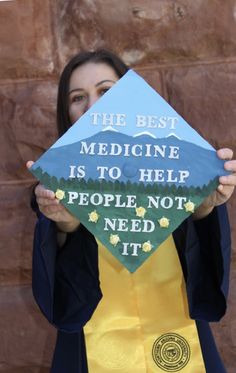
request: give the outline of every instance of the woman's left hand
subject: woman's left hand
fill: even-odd
[[[222,176],[219,179],[219,184],[216,191],[209,195],[203,202],[196,210],[193,215],[194,219],[200,219],[208,215],[212,211],[215,206],[218,206],[228,201],[232,194],[236,185],[236,160],[233,160],[233,150],[226,148],[224,148],[217,151],[217,154],[220,159],[225,160],[224,166],[225,170],[232,172],[228,175]]]

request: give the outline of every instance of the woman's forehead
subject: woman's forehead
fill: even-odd
[[[109,81],[114,82],[119,79],[117,74],[113,68],[109,65],[104,62],[97,63],[89,62],[75,68],[71,75],[69,87],[69,90],[78,89],[86,89],[93,86],[102,81]]]

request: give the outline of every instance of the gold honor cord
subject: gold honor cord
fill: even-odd
[[[99,258],[100,278],[103,297],[91,319],[85,327],[86,343],[89,369],[90,373],[146,373],[178,372],[183,373],[206,373],[195,322],[189,318],[185,284],[180,263],[172,236],[170,236],[136,272],[131,274],[108,250],[99,243]]]

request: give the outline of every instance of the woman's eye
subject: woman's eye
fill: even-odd
[[[100,96],[104,95],[111,87],[107,88],[102,88],[100,91]]]
[[[73,97],[72,98],[72,102],[80,102],[84,100],[85,98],[85,96],[83,95],[77,95]]]

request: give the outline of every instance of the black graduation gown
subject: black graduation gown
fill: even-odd
[[[99,280],[97,244],[93,236],[81,225],[77,231],[67,235],[67,240],[62,248],[58,248],[55,223],[51,221],[37,211],[38,219],[35,230],[33,258],[33,274],[32,283],[34,296],[41,310],[50,323],[58,329],[58,334],[51,371],[51,373],[88,373],[83,327],[91,317],[102,296]],[[173,234],[185,278],[190,317],[196,320],[203,356],[207,373],[226,373],[219,356],[208,323],[210,321],[218,321],[225,314],[229,280],[230,252],[230,230],[226,208],[222,205],[218,207],[207,217],[198,221],[193,221],[191,217],[184,221]]]

